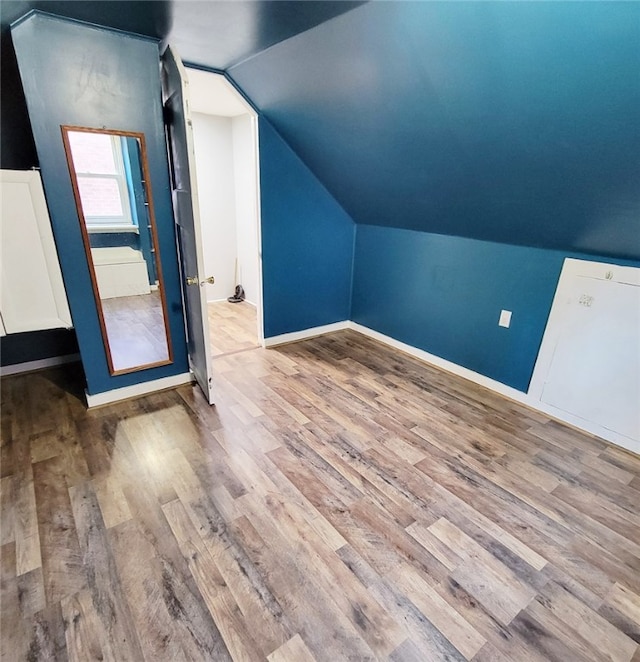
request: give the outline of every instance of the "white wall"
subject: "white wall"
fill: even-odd
[[[231,118],[192,113],[193,123],[196,169],[204,252],[205,272],[204,277],[215,276],[216,281],[214,285],[206,285],[208,301],[225,299],[234,293],[235,286],[234,277],[235,261],[237,253],[236,224],[236,199],[234,179],[234,165],[232,122]]]
[[[258,303],[259,283],[259,276],[257,216],[257,155],[255,145],[255,120],[249,115],[243,115],[232,118],[232,129],[234,156],[235,188],[235,202],[237,229],[238,278],[245,291],[247,301],[254,304]]]

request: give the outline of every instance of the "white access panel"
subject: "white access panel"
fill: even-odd
[[[529,392],[543,403],[620,435],[630,441],[623,446],[635,450],[640,442],[640,269],[568,259],[563,269]]]
[[[70,328],[72,324],[40,176],[37,171],[23,171],[1,170],[0,175],[0,260],[0,310],[6,334],[55,328]]]

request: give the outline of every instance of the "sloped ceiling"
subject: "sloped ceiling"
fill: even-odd
[[[176,47],[183,59],[216,69],[223,70],[277,43],[314,27],[321,23],[361,5],[362,1],[340,0],[282,0],[266,2],[246,0],[93,0],[83,2],[76,0],[2,0],[0,11],[3,35],[11,22],[33,9],[169,41]]]
[[[117,29],[131,32],[160,39],[167,35],[170,28],[172,19],[171,2],[164,0],[147,1],[143,0],[122,1],[116,0],[98,0],[82,2],[75,0],[3,0],[0,4],[0,14],[3,40],[7,35],[10,24],[33,9]]]
[[[179,52],[183,60],[225,71],[233,65],[293,36],[304,32],[334,17],[349,11],[364,3],[360,1],[340,0],[273,0],[265,2],[229,1],[177,0],[172,6],[172,23],[169,39]]]
[[[307,0],[299,2],[127,1],[2,0],[2,158],[25,168],[34,164],[33,148],[6,26],[32,8],[171,41],[186,62],[226,71],[260,109],[357,223],[406,228],[494,241],[640,259],[640,2],[336,2]]]
[[[2,88],[0,96],[0,161],[3,168],[28,168],[38,163],[10,36],[9,24],[35,9],[61,16],[151,37],[174,45],[184,60],[218,70],[223,70],[278,43],[362,4],[358,1],[288,0],[266,2],[241,0],[223,1],[215,0],[0,0],[1,49],[0,60],[0,81]]]
[[[357,223],[405,228],[517,244],[640,258],[640,3],[542,3],[372,2],[283,42],[227,71],[264,113]]]

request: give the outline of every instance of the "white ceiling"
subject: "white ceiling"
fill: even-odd
[[[219,116],[232,117],[253,112],[250,106],[222,75],[195,69],[186,68],[189,84],[189,94],[192,112]]]

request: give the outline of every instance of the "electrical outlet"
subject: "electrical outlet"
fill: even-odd
[[[503,327],[508,328],[510,327],[512,312],[507,310],[501,310],[499,321],[499,326]]]

